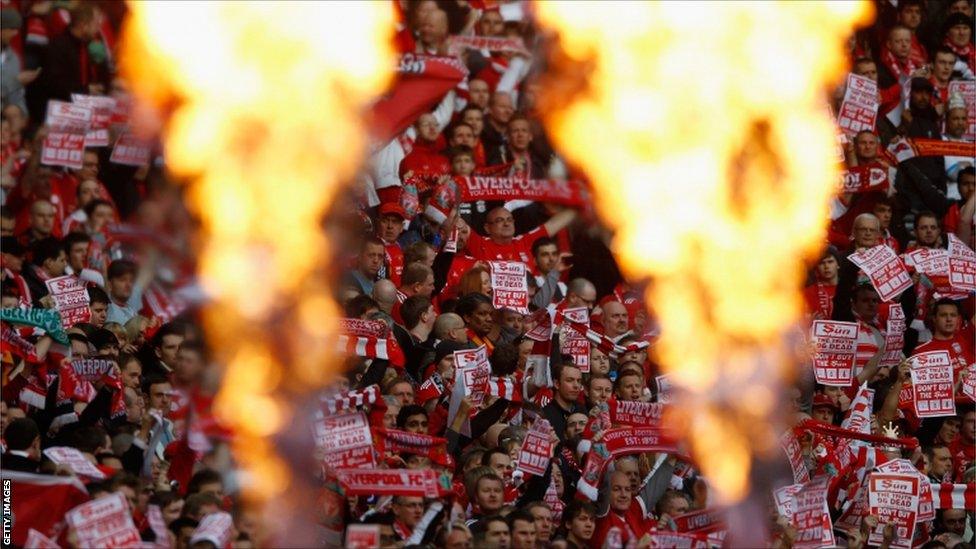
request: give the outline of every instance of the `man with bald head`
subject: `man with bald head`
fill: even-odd
[[[522,235],[515,236],[515,220],[513,214],[503,207],[497,207],[488,212],[484,229],[488,236],[484,237],[472,230],[466,245],[466,249],[473,258],[488,261],[500,260],[513,261],[520,261],[532,267],[534,263],[532,245],[536,239],[554,235],[565,228],[576,219],[577,214],[574,210],[562,209],[543,224]]]
[[[506,136],[508,124],[515,111],[514,103],[511,95],[507,92],[495,92],[490,98],[486,117],[481,137],[487,157],[499,157],[507,143]]]
[[[21,235],[20,239],[23,244],[29,246],[40,240],[53,236],[56,222],[56,208],[52,203],[44,199],[38,199],[33,202],[30,207],[29,225],[26,231]]]
[[[454,313],[444,313],[437,318],[434,324],[433,333],[435,338],[441,341],[451,341],[455,343],[468,343],[468,338],[465,323],[461,317]]]
[[[605,335],[616,342],[624,336],[629,334],[629,317],[627,309],[622,303],[615,301],[609,301],[602,306],[604,331]]]
[[[567,287],[567,294],[566,296],[567,308],[587,307],[588,311],[592,311],[597,296],[595,287],[592,282],[584,278],[577,278],[570,281]]]
[[[393,307],[397,300],[396,292],[397,288],[395,284],[388,279],[381,279],[374,283],[371,296],[382,311],[388,314],[392,314]]]

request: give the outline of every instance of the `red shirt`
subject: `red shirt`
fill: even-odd
[[[530,268],[534,268],[534,259],[532,253],[532,245],[538,238],[550,236],[543,224],[527,233],[517,236],[509,244],[497,244],[489,238],[483,237],[472,230],[467,243],[467,251],[476,259],[489,261],[497,260],[520,261],[527,264]]]
[[[622,515],[611,509],[606,515],[597,519],[596,529],[590,540],[590,547],[594,549],[635,546],[638,540],[649,531],[649,522],[645,519],[642,506],[633,499],[626,513]]]
[[[830,319],[832,315],[833,301],[837,288],[836,284],[831,285],[818,282],[810,285],[805,288],[803,292],[804,298],[808,309],[811,313],[820,314],[822,319]]]
[[[395,285],[399,287],[404,266],[404,255],[397,241],[392,243],[385,243],[385,259],[387,266],[387,276]]]
[[[966,470],[976,459],[976,445],[964,443],[961,436],[957,436],[955,440],[948,446],[953,458],[953,480],[960,483]]]
[[[410,153],[406,155],[399,165],[399,174],[402,178],[409,170],[416,174],[451,174],[451,166],[448,158],[441,154],[437,143],[426,143],[418,139],[414,144],[413,148]]]

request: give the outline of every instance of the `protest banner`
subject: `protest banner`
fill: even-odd
[[[43,454],[55,464],[64,465],[71,469],[75,474],[98,480],[106,479],[106,475],[88,460],[77,448],[62,446],[57,447],[50,447],[43,450]]]
[[[852,138],[860,131],[865,130],[874,131],[878,109],[880,104],[877,84],[874,80],[860,75],[848,74],[845,94],[838,113],[838,125],[844,133]]]
[[[492,304],[497,309],[509,309],[522,314],[528,314],[528,305],[529,301],[528,292],[527,271],[525,263],[514,261],[490,261],[489,266],[492,291]]]
[[[798,492],[802,489],[803,484],[792,484],[774,490],[773,495],[774,503],[779,514],[792,521],[795,510],[795,506],[796,502],[795,497]]]
[[[861,193],[872,192],[886,189],[889,184],[888,175],[885,169],[873,166],[858,166],[849,168],[842,176],[840,192],[847,193]]]
[[[451,489],[451,481],[448,475],[442,475],[432,469],[338,469],[335,474],[346,495],[393,495],[436,498],[449,494]]]
[[[961,393],[969,397],[971,400],[976,401],[976,364],[968,366],[963,374],[963,378],[961,386]]]
[[[113,148],[109,161],[115,164],[140,167],[148,164],[150,160],[152,147],[151,143],[139,139],[135,134],[127,130],[121,133],[117,139]]]
[[[797,531],[793,547],[797,549],[810,548],[830,547],[834,545],[833,528],[827,504],[827,496],[828,478],[822,476],[802,485],[793,495],[793,513],[791,521]]]
[[[848,322],[818,320],[813,322],[812,331],[812,337],[815,345],[814,366],[815,377],[817,382],[824,385],[847,387],[851,385],[853,379],[856,354],[856,345],[859,328],[856,322]]]
[[[884,473],[892,473],[913,475],[919,478],[919,505],[917,518],[917,522],[926,522],[935,519],[935,508],[933,504],[933,496],[932,485],[927,476],[917,469],[909,460],[901,458],[889,461],[877,466],[877,471]]]
[[[86,358],[82,359],[71,359],[71,365],[75,373],[81,381],[94,382],[100,380],[105,375],[111,372],[116,363],[113,359],[93,359]]]
[[[142,541],[132,519],[126,497],[120,492],[115,492],[110,495],[101,497],[79,506],[68,512],[65,517],[69,526],[75,530],[79,547],[121,548],[138,547]]]
[[[790,463],[794,478],[795,483],[803,484],[810,480],[809,472],[803,460],[802,451],[799,441],[792,430],[788,430],[780,437],[780,443]]]
[[[878,525],[870,533],[868,543],[873,545],[882,544],[884,527],[890,523],[895,526],[895,538],[890,547],[901,549],[911,549],[919,503],[919,477],[912,475],[884,473],[871,473],[868,478],[868,504],[870,513],[878,518]]]
[[[656,389],[657,390],[656,397],[656,401],[659,403],[664,404],[673,402],[673,392],[669,374],[663,374],[655,377]]]
[[[882,301],[891,301],[898,297],[903,291],[912,285],[912,280],[903,262],[891,248],[883,244],[864,250],[860,250],[850,255],[849,259],[857,265],[867,275]]]
[[[45,121],[48,131],[42,144],[40,162],[46,165],[66,167],[72,169],[81,169],[83,165],[83,157],[86,135],[92,121],[92,109],[84,106],[61,101],[52,100],[48,102]]]
[[[64,328],[69,328],[80,322],[86,322],[90,319],[89,296],[84,283],[74,276],[66,275],[46,280],[45,284],[55,303],[55,309],[60,313]]]
[[[549,464],[553,450],[552,429],[548,421],[540,417],[535,421],[527,432],[518,455],[518,470],[523,471],[527,475],[543,476]]]
[[[379,549],[381,542],[381,533],[379,524],[348,524],[346,527],[344,547],[348,549]]]
[[[590,342],[585,335],[576,330],[568,329],[563,329],[560,338],[560,353],[569,355],[572,357],[574,365],[578,367],[582,373],[586,373],[590,372]],[[589,324],[589,310],[585,307],[568,308],[563,311],[563,315],[565,319],[588,326]]]
[[[455,361],[455,380],[463,386],[464,396],[469,397],[472,407],[477,407],[481,405],[486,394],[490,368],[486,347],[481,345],[478,349],[457,351],[453,353]]]
[[[319,415],[314,424],[316,445],[324,450],[323,461],[325,465],[333,469],[342,468],[352,468],[375,464],[372,438],[368,421],[363,412],[352,412],[339,415]]]
[[[948,233],[949,238],[948,251],[949,258],[948,263],[949,284],[954,289],[967,292],[976,292],[976,253],[952,233]]]
[[[231,538],[233,531],[233,519],[229,513],[221,511],[206,514],[200,521],[190,538],[190,545],[195,547],[198,542],[207,541],[211,542],[216,548],[223,548],[230,545]]]
[[[879,363],[880,367],[895,367],[900,363],[904,356],[903,352],[904,346],[904,336],[907,325],[906,318],[903,309],[899,306],[894,306],[889,309],[889,312],[885,334],[885,349],[883,354]]]
[[[60,545],[54,540],[46,536],[40,532],[32,528],[28,530],[27,540],[24,545],[24,549],[61,549]]]
[[[962,137],[966,140],[970,142],[976,141],[976,82],[969,80],[951,80],[948,86],[948,94],[951,102],[952,97],[957,95],[961,97],[966,107],[967,117],[967,123],[966,130]]]
[[[954,384],[951,357],[947,351],[932,351],[913,356],[909,359],[911,366],[910,372],[912,381],[914,395],[913,399],[916,414],[920,418],[946,416],[955,415]]]
[[[110,142],[110,134],[109,130],[116,107],[116,99],[110,96],[98,96],[75,94],[71,94],[73,104],[91,109],[92,113],[90,126],[85,137],[85,147],[100,147],[107,146]]]

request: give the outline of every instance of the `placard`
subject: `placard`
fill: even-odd
[[[878,525],[870,533],[868,544],[879,545],[883,542],[883,529],[888,524],[893,524],[895,528],[895,537],[890,548],[911,549],[919,503],[919,478],[913,475],[882,473],[870,473],[868,483],[868,493],[869,513],[878,517]]]
[[[659,403],[665,404],[673,402],[674,397],[670,374],[657,375],[655,379],[657,389],[656,400]]]
[[[838,114],[838,125],[844,133],[852,137],[862,130],[874,131],[878,109],[880,104],[877,84],[869,78],[853,74],[848,74],[846,90]]]
[[[907,459],[895,459],[882,464],[877,467],[877,472],[888,473],[893,473],[913,475],[919,478],[919,504],[917,518],[917,522],[925,522],[935,519],[935,509],[933,501],[932,485],[927,476],[920,471]]]
[[[46,457],[56,464],[65,465],[71,469],[75,474],[88,477],[92,479],[101,480],[105,479],[106,475],[87,459],[77,448],[61,446],[59,447],[49,447],[42,452]]]
[[[127,500],[121,492],[115,492],[110,495],[101,497],[74,508],[65,515],[68,525],[74,529],[79,547],[121,548],[136,547],[140,545],[141,539],[132,519]]]
[[[233,519],[229,513],[221,511],[217,511],[206,515],[201,519],[198,526],[194,531],[190,539],[190,545],[194,545],[200,541],[209,541],[213,543],[215,547],[220,548],[227,547],[230,543],[233,530]]]
[[[961,392],[972,400],[976,402],[976,364],[967,367],[964,372],[961,387]]]
[[[860,250],[847,257],[866,273],[882,301],[891,301],[898,297],[903,291],[912,285],[912,280],[903,262],[891,248],[883,244],[864,250]]]
[[[967,116],[967,125],[966,130],[963,135],[963,139],[971,142],[976,140],[976,82],[972,81],[958,80],[949,81],[948,90],[948,94],[951,100],[953,95],[957,95],[961,96],[966,106]]]
[[[151,156],[151,144],[145,141],[138,139],[137,136],[130,131],[126,130],[118,137],[112,151],[109,161],[116,164],[140,167],[148,164]]]
[[[64,328],[69,328],[78,323],[90,321],[89,297],[86,287],[78,278],[69,275],[53,278],[44,281],[46,286],[55,303],[56,310],[60,313]]]
[[[316,445],[324,450],[323,460],[324,464],[332,469],[360,467],[366,465],[371,466],[375,465],[372,436],[367,418],[363,412],[352,412],[338,415],[321,416],[314,422]]]
[[[543,476],[549,464],[552,454],[553,441],[552,436],[552,428],[547,420],[540,417],[534,422],[524,438],[518,457],[518,470],[523,471],[527,475]]]
[[[590,341],[581,333],[568,326],[561,330],[560,338],[560,353],[570,355],[573,360],[573,364],[583,373],[590,373]],[[564,319],[589,326],[589,310],[585,307],[568,308],[563,311]]]
[[[903,352],[904,346],[904,334],[907,327],[906,318],[903,309],[899,306],[893,306],[889,308],[889,312],[885,334],[885,350],[879,363],[880,367],[895,367],[900,363],[904,356]]]
[[[110,142],[110,135],[109,130],[116,107],[116,99],[110,96],[96,96],[76,94],[71,94],[72,103],[92,110],[91,123],[85,138],[85,147],[98,147],[107,146]]]
[[[809,472],[803,460],[801,445],[792,430],[787,430],[781,437],[780,442],[782,447],[788,458],[793,474],[795,483],[802,484],[810,480]]]
[[[955,416],[955,409],[953,371],[950,354],[946,351],[931,351],[910,357],[911,368],[910,372],[913,386],[915,411],[918,418],[949,416]]]
[[[827,504],[827,477],[821,476],[803,485],[793,494],[794,504],[793,515],[791,520],[797,531],[793,546],[795,549],[829,547],[834,545],[833,529]]]
[[[381,541],[381,533],[379,524],[350,524],[346,526],[344,547],[348,549],[379,549]]]
[[[487,386],[490,370],[486,347],[482,345],[476,349],[457,351],[453,353],[455,361],[455,380],[461,382],[464,390],[464,396],[468,397],[471,403],[472,409],[479,407],[483,403],[487,390]]]
[[[45,123],[49,129],[42,144],[40,161],[44,165],[61,166],[73,169],[81,169],[83,165],[83,156],[86,134],[91,124],[92,114],[92,108],[61,101],[48,101]]]
[[[949,240],[948,249],[949,258],[948,263],[949,281],[951,288],[962,291],[971,292],[976,291],[976,253],[952,233],[948,233]]]
[[[812,335],[815,344],[814,369],[816,381],[823,385],[847,387],[851,385],[853,380],[859,325],[854,322],[849,322],[818,320],[813,322]]]
[[[516,261],[489,261],[493,308],[498,309],[509,309],[522,314],[528,314],[528,305],[529,301],[528,294],[527,269],[524,263]]]

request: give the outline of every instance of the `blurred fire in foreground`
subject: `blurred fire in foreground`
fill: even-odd
[[[123,40],[122,66],[137,96],[161,113],[167,166],[174,175],[189,182],[190,203],[201,221],[200,278],[213,299],[205,310],[205,328],[217,361],[226,367],[214,409],[220,421],[235,428],[234,454],[246,473],[241,486],[252,501],[265,501],[289,490],[292,474],[275,450],[271,437],[293,421],[293,395],[302,395],[323,385],[337,365],[327,340],[337,313],[324,272],[335,243],[327,242],[320,221],[337,193],[359,166],[367,142],[362,110],[388,86],[395,62],[391,44],[394,11],[384,2],[169,2],[139,1],[128,4],[131,11]]]
[[[750,492],[750,465],[778,450],[781,382],[791,374],[794,362],[788,335],[802,314],[798,286],[804,262],[822,246],[828,199],[838,181],[835,128],[827,113],[824,90],[845,72],[844,38],[872,15],[870,2],[542,2],[536,5],[541,25],[559,35],[543,85],[546,127],[562,153],[589,175],[602,221],[617,232],[613,249],[627,277],[652,279],[646,297],[658,314],[663,334],[657,349],[658,359],[681,392],[679,422],[704,473],[724,503],[740,501]]]

